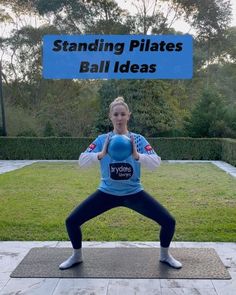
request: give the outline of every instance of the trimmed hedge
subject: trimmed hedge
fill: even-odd
[[[149,138],[148,140],[158,154],[160,155],[163,160],[220,160],[221,158],[222,147],[220,139],[210,138],[153,138]]]
[[[84,151],[93,140],[95,138],[77,138],[65,137],[61,138],[55,137],[32,138],[28,137],[0,137],[0,160],[20,160],[27,159],[31,160],[36,159],[45,159],[74,160],[78,159],[80,153]],[[236,166],[236,140],[230,139],[204,138],[179,138],[148,138],[148,140],[153,147],[161,157],[164,160],[222,160]]]
[[[236,140],[232,139],[223,139],[222,142],[222,149],[221,160],[225,161],[225,162],[229,163],[234,166],[236,166]]]
[[[21,160],[26,159],[30,160],[37,159],[35,160],[41,159],[52,160],[56,159],[71,160],[78,159],[80,153],[86,149],[92,139],[90,138],[75,138],[65,137],[61,138],[55,137],[32,138],[28,137],[0,137],[0,159],[5,160]]]

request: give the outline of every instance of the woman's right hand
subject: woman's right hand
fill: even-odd
[[[108,133],[106,137],[106,139],[104,143],[102,151],[98,153],[98,160],[100,160],[106,156],[107,152],[108,145],[111,137],[111,133]]]

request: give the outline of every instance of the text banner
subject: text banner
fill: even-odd
[[[43,77],[47,79],[191,79],[193,72],[193,40],[191,35],[46,35],[43,39]]]

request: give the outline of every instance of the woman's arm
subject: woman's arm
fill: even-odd
[[[92,166],[92,165],[97,163],[99,162],[98,157],[99,152],[95,153],[81,153],[78,161],[80,167],[85,168]]]
[[[140,154],[139,152],[139,159],[138,161],[145,167],[150,170],[154,170],[158,167],[160,166],[161,162],[161,158],[156,154]]]
[[[106,134],[108,135],[103,135],[105,138],[105,143],[103,138],[101,142],[101,137],[99,137],[91,144],[90,145],[86,151],[80,155],[78,162],[80,167],[85,168],[92,166],[92,165],[97,163],[106,156],[107,152],[107,149],[110,137],[110,133]],[[104,145],[103,143],[104,141]]]
[[[137,151],[137,146],[136,148],[135,140],[133,135],[131,135],[131,140],[133,147],[133,152],[132,154],[134,159],[138,161],[145,167],[150,170],[153,170],[160,166],[161,160],[161,158],[155,153],[150,145],[143,136],[142,138],[144,147],[143,148],[145,152],[146,153],[141,153]]]

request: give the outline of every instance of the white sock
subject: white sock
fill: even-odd
[[[63,270],[64,269],[66,269],[72,267],[74,265],[83,261],[82,253],[82,249],[81,248],[79,249],[73,249],[73,253],[72,254],[69,258],[59,265],[59,268]]]
[[[169,248],[167,247],[168,248],[162,247],[160,247],[160,261],[166,263],[170,266],[174,268],[178,269],[182,267],[182,264],[177,260],[170,254],[168,252]]]

